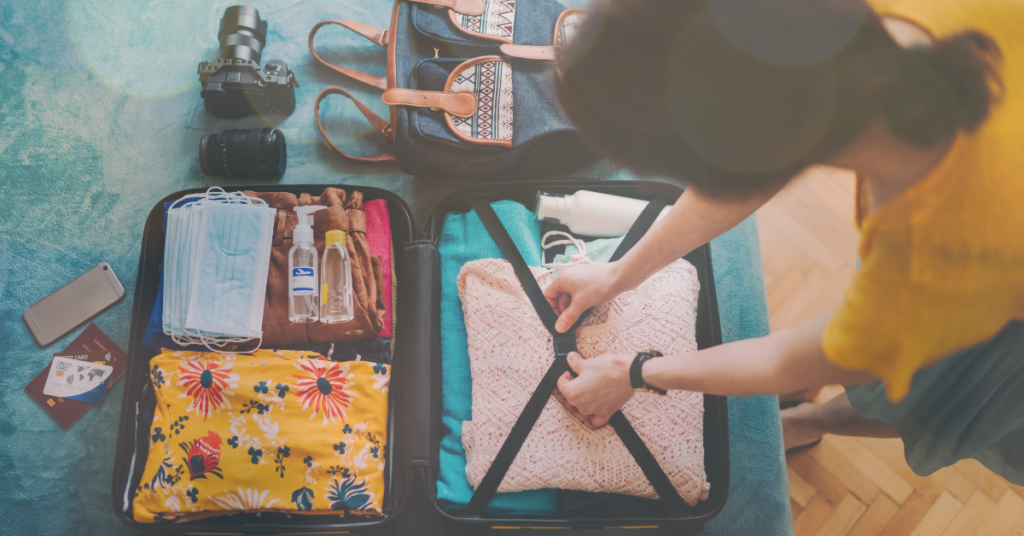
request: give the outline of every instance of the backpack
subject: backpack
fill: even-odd
[[[462,178],[501,178],[517,175],[555,174],[573,170],[596,160],[562,110],[555,92],[557,50],[572,38],[585,13],[582,9],[567,9],[555,0],[396,0],[389,29],[383,31],[358,22],[339,20],[318,22],[309,33],[309,47],[314,58],[337,72],[383,90],[382,101],[390,107],[390,121],[383,120],[341,87],[328,87],[317,96],[314,111],[318,128],[330,146],[344,158],[359,161],[396,161],[404,172],[419,176],[446,176]],[[351,99],[370,123],[387,138],[390,149],[372,156],[353,156],[340,150],[325,132],[320,120],[319,107],[323,98],[336,93]],[[318,30],[329,23],[343,26],[387,49],[387,77],[378,77],[326,62],[317,53],[312,43]]]

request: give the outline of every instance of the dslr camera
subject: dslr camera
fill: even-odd
[[[202,86],[201,95],[205,101],[205,110],[218,117],[228,119],[242,118],[252,113],[288,115],[294,111],[295,105],[294,89],[298,84],[292,72],[282,60],[271,60],[261,69],[259,64],[267,33],[267,22],[260,19],[258,11],[250,6],[233,6],[227,8],[222,18],[218,35],[220,46],[220,58],[212,62],[204,61],[198,65],[198,74]]]

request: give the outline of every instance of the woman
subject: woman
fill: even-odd
[[[565,53],[558,90],[566,110],[593,148],[637,172],[678,177],[691,184],[666,218],[617,263],[566,267],[544,293],[560,316],[558,329],[563,332],[590,306],[610,300],[686,253],[744,220],[807,166],[820,163],[851,169],[857,173],[861,264],[838,309],[794,328],[685,355],[639,360],[632,355],[606,355],[587,360],[569,356],[576,378],[565,375],[558,384],[565,398],[599,427],[635,393],[628,373],[637,362],[640,383],[659,389],[684,389],[724,395],[786,393],[838,383],[849,386],[846,393],[823,405],[805,404],[782,412],[786,449],[815,443],[824,433],[903,438],[909,465],[922,476],[971,456],[1013,482],[1024,485],[1024,267],[1024,32],[1024,5],[995,1],[921,0],[875,0],[870,7],[856,0],[652,0],[600,4]]]

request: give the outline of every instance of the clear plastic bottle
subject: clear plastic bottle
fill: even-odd
[[[314,205],[296,207],[295,211],[298,215],[298,223],[293,232],[293,245],[289,252],[289,321],[296,323],[316,322],[319,318],[318,299],[318,253],[313,244],[312,213],[326,207]]]
[[[350,258],[345,245],[345,234],[341,231],[333,230],[326,233],[326,245],[322,261],[321,274],[323,282],[321,294],[320,315],[320,321],[326,323],[339,323],[352,320],[354,316],[351,265]]]

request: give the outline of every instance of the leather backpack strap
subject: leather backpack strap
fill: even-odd
[[[505,43],[500,46],[500,51],[506,56],[512,58],[516,58],[539,62],[549,63],[553,63],[557,61],[557,49],[553,46],[537,46]]]
[[[474,93],[466,91],[452,93],[446,92],[418,90],[399,88],[394,88],[383,92],[382,101],[388,105],[405,105],[429,108],[433,110],[443,110],[452,115],[464,118],[471,117],[477,110],[477,99]]]
[[[319,108],[322,100],[325,96],[333,94],[341,94],[353,101],[365,117],[375,129],[384,134],[390,143],[390,124],[385,121],[355,98],[344,89],[339,87],[328,87],[319,94],[315,102],[314,113],[317,126],[322,136],[335,151],[345,158],[357,161],[379,162],[384,161],[395,161],[396,157],[393,151],[386,151],[373,156],[365,157],[352,156],[344,152],[336,146],[327,134],[320,121]]]
[[[373,76],[365,73],[330,63],[322,59],[316,52],[313,45],[314,36],[324,25],[336,24],[350,29],[381,46],[386,46],[389,38],[388,30],[379,30],[368,25],[352,21],[338,20],[320,21],[311,29],[308,39],[309,50],[315,59],[326,66],[342,74],[382,90],[388,90],[386,77]]]
[[[585,312],[567,332],[562,335],[553,329],[558,317],[545,298],[530,269],[487,200],[473,196],[469,201],[499,248],[509,262],[541,320],[554,337],[555,359],[531,396],[468,504],[465,513],[472,517],[481,517],[555,388],[559,377],[566,371],[572,372],[567,362],[567,354],[577,349],[575,334],[590,311]],[[684,502],[652,454],[622,412],[618,410],[609,422],[662,499],[675,511],[685,507]],[[666,205],[664,201],[656,200],[649,203],[612,256],[612,260],[618,260],[643,236]]]

